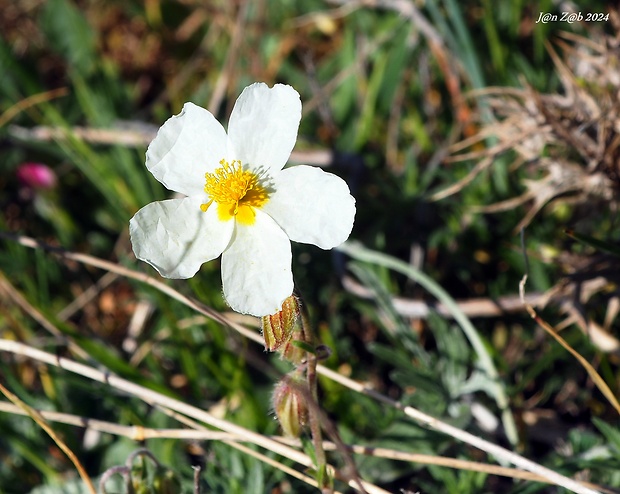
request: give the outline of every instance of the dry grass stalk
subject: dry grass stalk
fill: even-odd
[[[464,178],[432,196],[435,201],[459,192],[495,164],[500,157],[514,156],[510,170],[522,169],[523,193],[497,203],[471,207],[471,211],[479,213],[495,213],[525,206],[526,212],[515,228],[515,232],[525,229],[546,206],[563,204],[574,206],[574,220],[586,225],[597,225],[603,211],[618,211],[618,192],[620,188],[620,30],[620,11],[611,13],[611,23],[615,33],[606,34],[593,30],[588,38],[565,32],[556,43],[556,48],[547,45],[562,90],[555,94],[542,94],[523,81],[520,88],[488,88],[471,94],[484,99],[494,118],[482,126],[478,134],[452,146],[452,154],[445,163],[458,163],[474,160],[476,165]],[[586,281],[594,281],[602,276],[607,283],[602,283],[596,293],[603,297],[603,302],[614,303],[615,297],[609,294],[610,286],[616,286],[620,278],[617,267],[617,259],[603,254],[577,254],[565,252],[555,258],[566,275],[553,289],[554,294],[574,295],[571,303],[565,295],[559,304],[567,319],[561,325],[575,323],[602,352],[618,352],[618,341],[608,330],[617,311],[608,306],[604,325],[594,322],[587,316],[581,291]]]
[[[52,355],[21,343],[0,339],[0,350],[28,357],[37,361],[62,368],[119,389],[143,400],[153,406],[160,406],[205,423],[225,432],[244,435],[247,440],[289,458],[309,468],[312,464],[311,459],[304,454],[251,431],[227,422],[193,406],[170,398],[110,374],[105,373],[71,360]],[[354,381],[322,365],[317,365],[317,372],[355,392],[361,393],[402,412],[408,417],[418,423],[477,448],[504,462],[510,463],[518,468],[544,478],[549,482],[563,487],[578,494],[599,494],[601,493],[504,448],[428,415],[410,406],[407,406],[369,388],[365,384]],[[40,243],[29,237],[15,236],[0,232],[0,238],[9,239],[29,248],[38,248],[57,253],[65,260],[70,260],[93,266],[140,281],[159,290],[165,294],[209,318],[233,329],[245,337],[262,345],[264,341],[259,334],[233,321],[216,311],[187,298],[166,284],[144,274],[129,269],[117,264],[88,255],[56,248]],[[370,494],[378,494],[386,491],[364,481],[363,488]],[[355,489],[358,482],[349,481],[349,485]]]
[[[483,126],[477,135],[455,145],[452,152],[460,152],[449,158],[446,162],[460,162],[473,159],[479,160],[478,164],[465,178],[433,196],[435,201],[460,191],[482,172],[491,167],[498,157],[513,151],[517,155],[513,168],[527,166],[527,176],[522,182],[526,190],[522,195],[499,203],[475,208],[479,212],[494,212],[507,210],[529,202],[531,208],[514,230],[525,228],[548,203],[561,201],[576,204],[588,204],[591,209],[597,204],[607,207],[618,207],[613,198],[620,185],[620,101],[617,96],[620,91],[620,18],[616,14],[614,22],[617,32],[614,36],[599,36],[593,40],[568,34],[556,44],[563,49],[563,57],[559,56],[552,46],[547,46],[562,85],[562,94],[541,94],[526,83],[520,88],[488,88],[473,95],[484,97],[495,119]],[[496,142],[489,148],[479,149],[491,136]]]

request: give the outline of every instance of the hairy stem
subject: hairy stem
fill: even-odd
[[[311,352],[306,352],[307,358],[307,365],[306,376],[308,389],[310,397],[317,406],[308,406],[308,416],[311,435],[315,452],[317,475],[317,480],[323,493],[332,493],[329,480],[326,474],[326,459],[323,444],[320,416],[318,412],[318,392],[317,369],[317,356]],[[315,348],[316,346],[315,336],[308,319],[306,311],[302,307],[301,314],[301,319],[305,341]]]

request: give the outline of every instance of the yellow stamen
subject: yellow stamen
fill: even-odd
[[[200,206],[205,213],[212,203],[216,201],[218,208],[218,217],[223,221],[227,221],[234,217],[238,221],[243,224],[249,225],[254,223],[256,214],[254,208],[261,207],[267,202],[269,197],[268,190],[264,187],[256,174],[248,170],[243,170],[240,161],[235,160],[230,163],[223,159],[220,162],[221,167],[217,168],[213,173],[205,173],[206,182],[204,190],[210,197],[210,201]]]

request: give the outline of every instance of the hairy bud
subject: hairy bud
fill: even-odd
[[[287,376],[276,385],[273,395],[273,406],[278,420],[285,435],[292,437],[298,437],[308,420],[308,411],[303,394],[299,388],[304,385],[303,379],[298,374]]]
[[[283,302],[281,311],[268,316],[261,317],[261,326],[265,343],[266,349],[273,352],[279,349],[284,345],[288,343],[294,333],[300,330],[301,326],[300,319],[300,307],[298,299],[293,294]]]

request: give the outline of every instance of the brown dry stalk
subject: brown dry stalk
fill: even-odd
[[[307,483],[315,487],[319,487],[317,481],[313,478],[306,475],[301,472],[279,462],[241,444],[237,441],[245,440],[245,438],[238,438],[233,434],[221,432],[218,434],[225,434],[230,437],[227,439],[222,439],[222,442],[227,445],[259,460],[291,476]],[[183,424],[195,430],[193,431],[184,430],[178,432],[205,434],[214,433],[203,425],[185,416],[174,411],[158,405],[156,408]],[[342,494],[335,490],[333,494]],[[279,438],[273,437],[274,441]]]
[[[469,92],[466,96],[481,98],[492,112],[494,119],[482,127],[475,136],[467,137],[450,147],[451,156],[442,161],[446,164],[474,159],[477,163],[465,177],[431,196],[431,200],[439,200],[459,192],[481,173],[494,165],[499,157],[509,158],[512,151],[517,158],[512,166],[513,171],[525,164],[523,178],[518,178],[527,191],[518,197],[488,206],[468,208],[470,212],[492,213],[532,202],[514,232],[528,225],[543,208],[552,203],[585,205],[584,210],[596,210],[594,206],[600,204],[603,208],[618,207],[614,192],[620,183],[620,174],[617,165],[620,154],[620,135],[617,116],[620,109],[617,96],[620,77],[617,46],[620,42],[618,35],[591,33],[596,42],[568,32],[560,35],[565,39],[554,43],[563,50],[561,56],[549,42],[546,47],[562,88],[550,94],[539,93],[523,79],[520,88],[489,87]]]
[[[497,458],[508,462],[524,470],[540,475],[552,483],[578,494],[600,494],[600,491],[592,489],[579,482],[560,474],[511,451],[437,419],[410,406],[406,406],[326,367],[317,364],[317,372],[346,387],[399,410],[418,423],[471,445]],[[54,356],[19,343],[0,339],[0,348],[6,351],[28,355],[53,365],[60,365],[67,370],[85,372],[84,376],[107,383],[121,383],[124,390],[148,402],[158,403],[203,421],[223,430],[235,433],[242,430],[253,441],[264,446],[265,442],[273,446],[273,441],[263,437],[256,433],[219,419],[193,406],[169,398],[117,377],[102,373],[84,365]],[[233,321],[216,311],[186,297],[164,283],[144,274],[86,254],[75,253],[41,243],[29,237],[8,234],[0,231],[0,238],[10,239],[30,248],[39,248],[60,254],[63,258],[94,266],[117,273],[150,285],[204,315],[239,332],[250,339],[262,345],[265,343],[260,335]],[[307,466],[313,465],[310,459],[305,454],[289,449],[288,453],[293,454],[293,459]],[[382,491],[372,490],[366,482],[363,487],[370,493]]]
[[[519,284],[519,292],[523,303],[531,318],[559,343],[563,347],[576,358],[586,371],[601,392],[620,415],[620,404],[614,394],[606,383],[590,363],[580,354],[574,349],[547,323],[543,319],[539,317],[534,309],[525,299],[524,293],[525,291],[525,284],[527,280],[527,274],[525,274]]]
[[[13,105],[0,115],[0,128],[3,126],[13,118],[26,109],[39,104],[68,94],[68,88],[64,87],[59,88],[30,96],[20,101]]]
[[[28,302],[24,296],[10,283],[4,274],[0,271],[0,294],[4,293],[8,297],[21,309],[45,329],[60,341],[67,344],[68,348],[76,355],[82,358],[88,358],[88,353],[86,352],[49,321],[44,315]]]
[[[59,412],[43,411],[37,411],[47,420],[89,429],[96,431],[129,438],[138,441],[143,441],[149,439],[176,439],[202,441],[211,441],[242,442],[246,439],[241,436],[224,432],[209,430],[199,424],[186,424],[194,429],[157,429],[138,426],[128,426]],[[345,449],[355,454],[422,464],[427,465],[433,465],[462,470],[474,471],[521,480],[534,481],[544,483],[548,483],[547,479],[538,475],[518,469],[441,456],[406,452],[386,448],[344,444]],[[28,415],[25,411],[19,407],[10,403],[0,401],[0,411],[17,415]],[[297,440],[278,436],[270,436],[275,440],[299,448],[302,444]],[[617,492],[592,483],[583,483],[590,487],[595,488],[606,494],[617,494]],[[323,448],[327,451],[336,451],[339,447],[332,441],[323,441]],[[270,465],[282,469],[283,465],[267,457]],[[306,476],[304,481],[316,486],[316,480]],[[299,474],[300,472],[288,468],[285,472]],[[255,455],[256,451],[249,449],[248,454]]]
[[[134,396],[153,406],[161,406],[175,411],[226,432],[237,435],[244,436],[246,441],[255,444],[310,468],[314,466],[311,457],[287,445],[223,419],[218,418],[206,411],[131,382],[108,372],[104,372],[72,360],[42,351],[25,344],[0,338],[0,351],[21,355],[62,369],[104,384]],[[368,482],[362,481],[362,486],[368,494],[390,494],[376,485]],[[349,485],[357,490],[357,482],[349,481]],[[328,471],[334,472],[334,466],[327,465]]]
[[[98,494],[89,476],[77,457],[73,452],[59,436],[55,432],[49,425],[42,415],[36,410],[32,408],[24,402],[0,383],[0,391],[13,403],[22,410],[36,422],[51,438],[73,463],[86,486],[86,487],[91,494]]]

